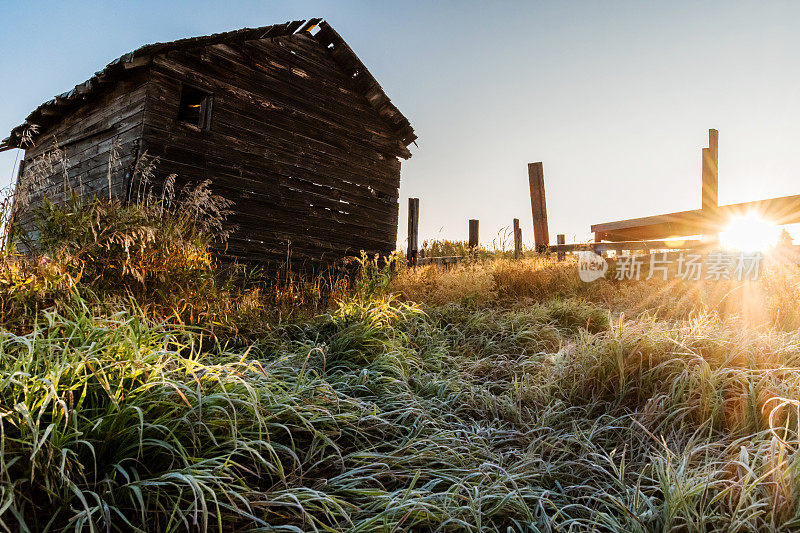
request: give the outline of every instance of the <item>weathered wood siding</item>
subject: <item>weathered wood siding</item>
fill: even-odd
[[[139,72],[124,81],[118,82],[113,89],[71,113],[53,126],[40,132],[35,145],[25,150],[24,167],[17,185],[17,196],[15,200],[15,220],[24,225],[30,220],[30,216],[45,197],[54,202],[62,202],[74,195],[82,199],[89,199],[95,196],[109,197],[109,171],[110,167],[111,196],[125,200],[127,180],[135,160],[142,131],[144,106],[147,87],[147,72]],[[117,156],[112,158],[112,148]]]
[[[386,254],[395,248],[400,170],[396,137],[324,49],[309,35],[294,35],[266,40],[208,46],[192,50],[174,51],[153,57],[144,116],[142,149],[159,158],[158,177],[177,173],[181,182],[211,179],[213,191],[235,202],[230,222],[238,227],[226,244],[226,253],[237,258],[281,264],[289,256],[293,265],[313,266],[364,250]],[[182,83],[207,90],[214,95],[210,129],[205,131],[177,120]]]

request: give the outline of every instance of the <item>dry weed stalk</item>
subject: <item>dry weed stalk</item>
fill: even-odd
[[[228,217],[232,212],[229,208],[233,205],[232,201],[213,193],[211,188],[212,180],[206,179],[196,183],[188,182],[177,190],[176,185],[178,175],[173,173],[165,177],[159,196],[154,195],[154,184],[159,158],[151,156],[145,151],[139,158],[134,166],[133,181],[137,187],[134,201],[143,205],[157,208],[162,216],[169,215],[190,220],[196,228],[218,242],[225,242],[236,227],[225,223]]]
[[[146,150],[137,158],[134,166],[134,170],[132,176],[132,188],[135,187],[135,191],[131,190],[130,200],[135,203],[149,204],[153,202],[150,197],[152,190],[152,185],[155,174],[156,167],[159,160],[158,157],[150,156]]]
[[[24,170],[17,183],[15,191],[16,199],[14,203],[16,213],[20,213],[47,197],[49,190],[56,186],[55,182],[50,182],[57,174],[61,173],[63,177],[64,198],[66,199],[66,192],[67,188],[66,179],[69,163],[65,153],[54,138],[52,148],[29,161],[25,162]]]
[[[211,236],[216,240],[223,242],[228,238],[234,228],[224,223],[232,212],[229,208],[233,205],[232,201],[213,193],[210,188],[211,180],[206,179],[191,187],[186,186],[182,189],[178,206],[180,213],[184,213],[196,224],[198,229],[204,233]]]
[[[107,178],[108,196],[108,200],[112,200],[112,179],[114,167],[118,164],[119,158],[119,151],[121,146],[118,136],[113,141],[109,153],[107,165]]]

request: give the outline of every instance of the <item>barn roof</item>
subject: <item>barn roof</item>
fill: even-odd
[[[154,55],[174,50],[194,48],[216,44],[225,44],[305,33],[312,36],[311,31],[318,26],[319,30],[313,36],[321,46],[329,49],[334,60],[345,72],[353,77],[356,86],[406,147],[417,138],[408,120],[392,103],[379,84],[339,34],[323,20],[317,18],[255,28],[247,28],[204,36],[186,38],[168,42],[145,45],[114,60],[86,81],[40,105],[27,117],[24,123],[12,129],[9,137],[0,142],[0,151],[13,148],[24,147],[26,134],[34,124],[38,128],[49,126],[126,77],[130,70],[146,65]]]

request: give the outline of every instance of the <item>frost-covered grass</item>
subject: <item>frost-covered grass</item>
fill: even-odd
[[[182,252],[194,262],[175,264],[179,280],[167,294],[161,277],[138,279],[117,271],[125,291],[80,275],[74,251],[38,263],[7,256],[0,280],[4,324],[0,333],[0,526],[9,531],[311,531],[664,531],[753,531],[798,529],[798,401],[800,397],[800,339],[795,321],[794,273],[770,273],[760,285],[736,291],[707,283],[671,286],[662,282],[581,284],[572,266],[541,259],[485,259],[445,270],[430,267],[393,274],[364,259],[356,282],[330,283],[327,295],[287,287],[290,298],[252,284],[248,289],[213,275],[201,241],[186,241]],[[319,300],[317,313],[275,313],[300,297]],[[158,234],[134,246],[134,258],[159,258]],[[90,268],[115,269],[111,260]]]

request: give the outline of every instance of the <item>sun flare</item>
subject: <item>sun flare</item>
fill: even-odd
[[[757,213],[749,213],[733,219],[719,235],[719,242],[723,247],[742,251],[764,251],[777,245],[780,234],[780,227],[773,223],[762,218]]]

